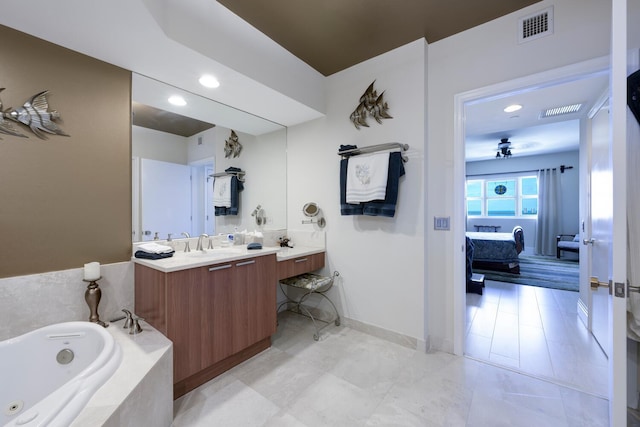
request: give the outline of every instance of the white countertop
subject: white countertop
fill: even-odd
[[[180,251],[175,252],[172,257],[163,259],[153,260],[132,257],[132,259],[135,263],[149,267],[165,273],[173,272],[215,264],[274,254],[277,254],[277,260],[281,261],[324,252],[325,248],[319,247],[297,246],[293,248],[269,247],[263,247],[263,249],[253,250],[248,250],[245,245],[230,246],[232,247],[211,249],[203,251],[192,251],[187,253]]]
[[[292,248],[278,248],[277,257],[277,261],[283,261],[304,256],[325,252],[325,248],[321,247],[301,246],[296,246]]]

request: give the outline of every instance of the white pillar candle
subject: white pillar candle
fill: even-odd
[[[100,266],[99,262],[90,262],[92,263],[84,264],[84,280],[90,281],[94,281],[100,278]]]

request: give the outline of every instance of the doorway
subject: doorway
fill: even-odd
[[[584,323],[580,311],[588,305],[588,289],[574,292],[493,281],[486,281],[483,295],[464,293],[466,278],[461,278],[456,288],[464,304],[460,311],[464,332],[455,338],[465,355],[605,397],[607,396],[607,360]],[[505,133],[488,130],[487,134],[494,138],[491,148],[472,147],[462,123],[473,121],[472,114],[482,106],[498,103],[509,105],[512,98],[533,94],[539,90],[562,91],[564,87],[575,83],[582,84],[592,80],[600,92],[606,89],[608,63],[602,60],[595,60],[471,92],[456,97],[456,111],[461,117],[456,133],[456,140],[461,146],[460,157],[476,149],[484,150],[491,156],[496,156],[498,143]],[[460,224],[467,225],[465,197],[466,161],[456,174],[460,211]],[[504,173],[506,162],[511,162],[514,168],[509,172],[517,172],[516,155],[535,149],[534,141],[522,141],[521,150],[516,150],[517,142],[513,139],[512,157],[487,160],[487,162],[500,162]],[[581,190],[579,219],[575,218],[573,231],[579,233],[580,221],[584,216],[583,207],[586,201]],[[503,124],[502,131],[517,135],[516,126]],[[584,136],[587,121],[582,114],[578,131]],[[536,233],[529,232],[528,244],[531,251]],[[581,284],[586,282],[585,266],[580,270]],[[586,169],[581,167],[580,182],[586,182]],[[532,161],[523,160],[528,169],[534,169]],[[557,147],[550,151],[550,155],[560,157]],[[580,167],[586,162],[582,152],[579,156]],[[487,123],[487,118],[482,116],[481,121]],[[465,238],[460,231],[460,241]],[[582,108],[590,109],[592,104]]]

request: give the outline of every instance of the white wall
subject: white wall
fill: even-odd
[[[317,201],[326,218],[327,270],[338,270],[341,275],[333,296],[338,300],[343,317],[415,338],[418,345],[424,345],[424,205],[425,201],[423,184],[425,125],[425,75],[426,45],[423,39],[414,42],[331,76],[327,80],[327,117],[288,128],[288,229],[313,230],[313,225],[302,225],[302,206],[309,201]],[[402,142],[410,145],[409,160],[405,165],[406,174],[401,180],[396,214],[394,218],[340,215],[339,169],[340,161],[337,151],[341,144],[372,145],[387,142]],[[369,118],[369,126],[357,130],[349,120],[350,113],[358,106],[360,97],[373,80],[378,93],[384,92],[392,118],[380,124]]]
[[[561,232],[567,234],[578,234],[579,228],[579,151],[566,152],[536,156],[514,157],[507,159],[470,162],[466,163],[466,170],[467,176],[495,173],[507,173],[544,168],[555,168],[559,169],[560,165],[573,166],[573,169],[566,170],[560,176],[560,183],[561,205],[559,211],[561,218]],[[475,231],[473,225],[480,224],[501,225],[501,232],[510,232],[515,225],[522,225],[525,238],[525,253],[532,254],[535,246],[536,228],[536,220],[524,218],[467,218],[467,231]]]
[[[286,129],[256,136],[251,135],[240,132],[236,132],[243,148],[239,157],[226,158],[224,152],[225,141],[230,137],[231,130],[219,126],[189,138],[190,161],[194,161],[211,156],[215,157],[215,172],[221,172],[230,167],[237,167],[246,172],[245,177],[244,190],[240,193],[239,214],[235,216],[216,216],[216,233],[222,233],[233,232],[236,226],[240,232],[245,229],[249,231],[279,228],[286,228],[286,177],[287,151]],[[250,215],[258,205],[261,205],[267,218],[267,223],[260,227],[255,222],[255,218]],[[203,140],[202,146],[197,146],[197,136],[202,136]]]
[[[188,164],[187,151],[185,150],[186,138],[168,133],[137,126],[132,126],[132,156],[173,163]]]
[[[610,41],[611,2],[596,0],[559,0],[540,2],[522,10],[429,45],[428,90],[429,132],[426,154],[427,161],[426,191],[428,202],[425,221],[428,225],[436,215],[454,216],[455,198],[462,198],[464,194],[455,194],[453,185],[454,179],[454,96],[467,91],[607,55]],[[453,260],[464,255],[460,250],[464,242],[454,242],[453,233],[434,232],[427,226],[427,273],[426,284],[428,304],[428,330],[434,347],[453,352],[454,321],[453,308]],[[541,10],[554,5],[555,30],[553,35],[519,45],[516,39],[517,18]],[[452,227],[464,227],[464,223],[453,222]]]

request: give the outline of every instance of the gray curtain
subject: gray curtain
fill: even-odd
[[[542,169],[538,171],[538,215],[536,231],[536,238],[534,252],[537,255],[556,256],[556,236],[560,234],[561,202],[561,191],[559,173],[556,169]]]

